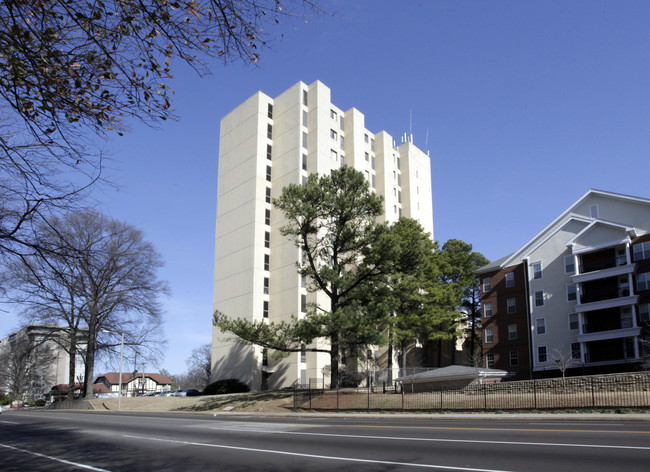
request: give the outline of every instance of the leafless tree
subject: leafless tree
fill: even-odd
[[[50,371],[52,360],[52,352],[48,345],[29,338],[23,331],[19,331],[0,351],[0,385],[4,386],[15,398],[23,399],[27,397],[32,397],[38,393],[42,393],[51,387],[52,378]]]
[[[181,388],[203,390],[209,384],[210,380],[212,363],[211,362],[211,344],[205,344],[193,350],[190,356],[186,361],[188,368],[186,373],[175,376],[177,382]]]
[[[209,61],[216,59],[226,62],[237,59],[249,64],[257,62],[269,36],[270,25],[295,14],[303,15],[319,10],[311,0],[153,0],[146,2],[130,0],[109,0],[90,2],[79,0],[24,0],[0,2],[0,254],[29,251],[35,245],[33,226],[37,220],[68,209],[75,200],[83,197],[84,190],[102,177],[103,154],[96,144],[113,134],[121,135],[128,130],[129,119],[154,124],[173,117],[170,82],[176,66],[185,63],[201,74],[209,73]]]
[[[576,363],[576,360],[572,357],[570,352],[565,352],[559,349],[554,349],[551,358],[552,361],[555,365],[562,373],[563,385],[564,383],[565,377],[567,369]]]
[[[9,264],[4,281],[9,285],[11,300],[24,306],[23,316],[33,321],[63,324],[74,334],[81,328],[87,330],[84,379],[86,396],[91,397],[95,359],[98,351],[120,352],[122,332],[126,347],[137,347],[138,354],[146,358],[156,358],[162,342],[160,331],[161,321],[160,295],[167,293],[167,284],[157,279],[157,271],[163,264],[160,256],[151,243],[145,241],[142,232],[129,224],[108,218],[95,211],[85,211],[52,218],[49,224],[41,223],[38,244],[45,249],[32,255],[24,255]],[[68,349],[71,359],[70,384],[75,383],[74,360],[76,336],[71,335]]]

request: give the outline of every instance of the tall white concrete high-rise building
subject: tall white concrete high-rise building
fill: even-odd
[[[363,114],[354,108],[344,111],[332,104],[328,87],[318,81],[309,85],[299,82],[274,99],[259,91],[221,120],[215,255],[214,308],[232,317],[242,317],[250,320],[289,321],[292,315],[302,316],[306,304],[318,301],[323,294],[308,292],[295,267],[301,253],[292,240],[281,236],[279,229],[284,223],[283,214],[272,206],[271,201],[280,195],[284,186],[304,182],[310,173],[326,174],[343,165],[354,167],[365,175],[372,189],[384,197],[384,215],[381,221],[395,221],[401,216],[416,219],[433,238],[431,171],[430,158],[406,139],[398,147],[387,132],[372,133],[365,127]],[[281,360],[268,359],[261,348],[239,344],[215,327],[212,346],[213,380],[235,378],[249,384],[252,389],[279,388],[299,383],[330,382],[322,370],[330,363],[328,354],[306,352],[293,354]]]

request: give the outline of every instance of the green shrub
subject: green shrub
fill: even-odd
[[[216,395],[234,393],[238,393],[249,392],[250,390],[249,386],[242,382],[237,379],[226,379],[222,380],[219,380],[210,384],[204,389],[203,394],[206,395]]]
[[[34,401],[34,406],[39,407],[43,407],[46,405],[46,401],[43,399],[38,399]]]

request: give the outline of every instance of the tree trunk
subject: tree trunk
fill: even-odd
[[[89,338],[88,347],[86,356],[85,371],[84,387],[83,389],[84,399],[94,399],[93,390],[94,362],[95,347],[94,334],[88,336]]]
[[[68,387],[67,400],[74,400],[74,394],[76,382],[76,374],[75,370],[76,364],[76,354],[77,350],[76,343],[76,329],[72,329],[70,333],[69,360],[69,368]]]
[[[331,345],[330,349],[331,365],[331,370],[330,374],[331,376],[330,389],[335,390],[338,388],[339,384],[339,347],[338,333],[331,335]]]
[[[392,370],[393,366],[393,346],[392,342],[389,342],[387,356],[388,356],[387,363],[388,376],[387,380],[389,384],[392,384],[393,380],[392,374],[393,374]]]

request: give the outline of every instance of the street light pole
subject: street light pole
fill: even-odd
[[[118,411],[122,410],[121,409],[122,387],[122,380],[123,364],[123,360],[124,338],[124,334],[122,331],[121,335],[121,339],[120,362],[119,383],[118,406]]]

